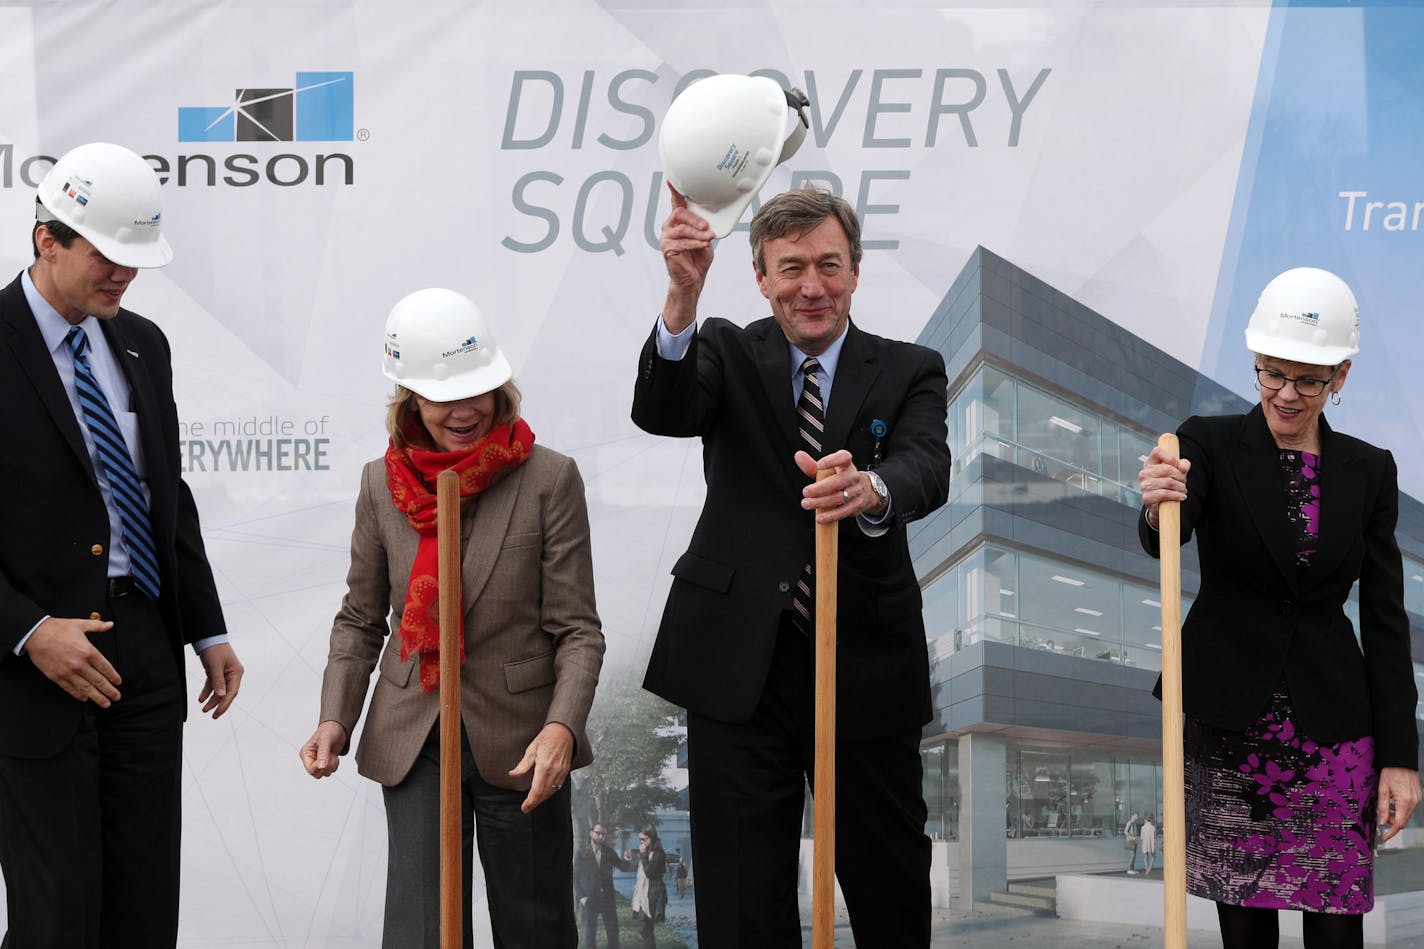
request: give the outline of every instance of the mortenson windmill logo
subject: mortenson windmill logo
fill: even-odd
[[[184,107],[178,108],[178,136],[180,142],[280,142],[353,141],[353,72],[297,72],[294,85],[289,88],[241,88],[234,90],[233,101],[229,105]]]

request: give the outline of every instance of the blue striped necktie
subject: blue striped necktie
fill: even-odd
[[[131,572],[138,587],[153,600],[159,600],[160,576],[147,503],[129,451],[108,401],[93,372],[86,355],[89,344],[86,332],[76,325],[69,332],[65,342],[73,356],[75,384],[84,417],[121,519],[122,536],[129,555]]]

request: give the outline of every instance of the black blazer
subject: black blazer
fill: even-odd
[[[1314,740],[1329,744],[1373,734],[1376,766],[1417,769],[1416,691],[1412,673],[1409,623],[1404,609],[1402,560],[1395,536],[1398,502],[1395,462],[1389,452],[1330,429],[1322,414],[1320,538],[1313,563],[1302,570],[1295,563],[1295,539],[1287,514],[1277,448],[1259,405],[1246,415],[1190,418],[1179,427],[1180,455],[1192,462],[1181,512],[1183,544],[1196,534],[1202,586],[1182,627],[1183,697],[1186,714],[1223,729],[1242,730],[1262,713],[1283,674],[1303,732]],[[1359,581],[1360,645],[1343,607],[1355,581]],[[1158,536],[1139,518],[1141,540],[1149,553],[1158,555]]]
[[[602,852],[602,862],[596,861],[591,844],[586,844],[579,849],[575,859],[574,873],[575,899],[588,899],[594,905],[613,904],[615,896],[612,875],[614,868],[628,872],[636,866],[632,861],[623,859],[612,847],[606,844],[600,845]]]
[[[0,506],[0,755],[41,758],[58,752],[75,734],[83,707],[40,673],[25,655],[14,656],[15,646],[43,615],[81,619],[96,613],[108,618],[106,596],[109,520],[76,417],[17,278],[0,292],[0,444],[0,485],[4,485],[5,503]],[[181,672],[183,643],[226,632],[191,493],[180,479],[177,415],[168,342],[155,324],[125,309],[100,325],[130,384],[146,463],[152,523],[162,579],[161,611]]]
[[[762,693],[782,612],[791,609],[793,585],[814,550],[814,517],[798,505],[807,480],[792,460],[801,443],[795,425],[788,342],[775,321],[769,317],[742,328],[719,318],[704,322],[684,359],[670,362],[657,355],[655,332],[642,349],[631,417],[642,429],[655,434],[702,438],[707,497],[689,546],[673,568],[674,579],[645,677],[645,688],[699,714],[731,723],[749,720]],[[839,535],[838,632],[838,733],[851,741],[924,725],[931,715],[928,662],[920,592],[909,555],[904,525],[946,502],[951,457],[946,440],[946,377],[942,357],[932,349],[866,334],[850,324],[829,396],[825,438],[828,453],[845,446],[860,469],[871,467],[875,441],[869,426],[877,419],[888,423],[876,469],[891,491],[894,524],[881,537],[867,537],[853,518],[842,522]]]

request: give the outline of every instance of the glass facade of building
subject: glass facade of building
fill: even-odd
[[[987,364],[980,367],[949,400],[949,440],[956,473],[982,452],[1092,493],[1112,498],[1132,507],[1141,505],[1136,476],[1156,440],[1144,431],[1134,429]],[[983,483],[965,479],[951,479],[952,500]]]
[[[946,674],[944,665],[936,661],[972,644],[986,640],[1159,671],[1161,664],[1160,602],[1155,588],[1033,553],[1017,551],[985,541],[968,551],[924,589],[924,613],[933,666],[939,675]],[[1190,606],[1190,597],[1184,597],[1184,609]]]

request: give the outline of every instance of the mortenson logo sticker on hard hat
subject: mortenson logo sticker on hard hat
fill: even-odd
[[[178,108],[179,142],[311,141],[352,141],[354,136],[354,115],[353,72],[297,72],[294,85],[289,88],[236,88],[230,105],[183,107]]]
[[[1320,312],[1287,313],[1283,312],[1279,315],[1284,319],[1303,323],[1318,324],[1320,319]]]
[[[442,353],[442,358],[449,358],[456,355],[474,351],[479,349],[479,344],[477,338],[472,336],[461,342],[456,349]]]
[[[398,339],[396,334],[388,334],[385,343],[385,351],[388,357],[395,360],[399,360],[400,358]]]

